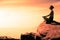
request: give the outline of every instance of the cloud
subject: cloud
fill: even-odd
[[[21,5],[34,6],[42,6],[40,5],[45,6],[53,3],[60,2],[60,0],[0,0],[0,5],[17,5],[21,6]]]
[[[60,0],[51,0],[51,2],[59,2]]]
[[[51,3],[60,2],[60,0],[40,0],[41,3]]]
[[[59,2],[60,0],[0,0],[0,2],[14,2],[25,3],[44,3],[53,2],[54,3],[55,2]]]

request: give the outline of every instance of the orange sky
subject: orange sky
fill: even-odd
[[[44,0],[46,1],[42,0],[0,0],[0,35],[3,36],[3,35],[7,36],[5,35],[17,38],[19,38],[21,33],[31,32],[35,32],[37,28],[37,27],[43,20],[42,16],[48,14],[49,14],[50,10],[49,9],[49,7],[52,3],[55,7],[54,12],[55,10],[55,20],[60,22],[60,16],[59,18],[60,14],[59,15],[60,11],[59,13],[60,8],[59,10],[60,4],[60,0]],[[59,20],[58,21],[58,19],[59,19]]]

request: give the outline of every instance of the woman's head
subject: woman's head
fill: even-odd
[[[54,6],[52,4],[49,9],[52,10],[53,10]]]

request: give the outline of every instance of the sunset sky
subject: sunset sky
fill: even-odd
[[[36,30],[39,24],[43,22],[43,20],[42,16],[49,14],[50,12],[49,8],[51,4],[55,7],[54,11],[55,15],[54,17],[56,17],[53,19],[59,22],[60,22],[60,8],[59,10],[60,4],[60,0],[0,0],[0,36],[6,36],[6,35],[11,37],[18,38],[19,38],[21,33],[32,32],[36,32]]]

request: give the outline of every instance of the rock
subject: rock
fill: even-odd
[[[43,22],[38,26],[37,31],[39,34],[47,35],[43,38],[45,39],[50,38],[48,39],[56,38],[60,37],[60,25],[58,25],[46,24],[45,20],[44,22]]]

